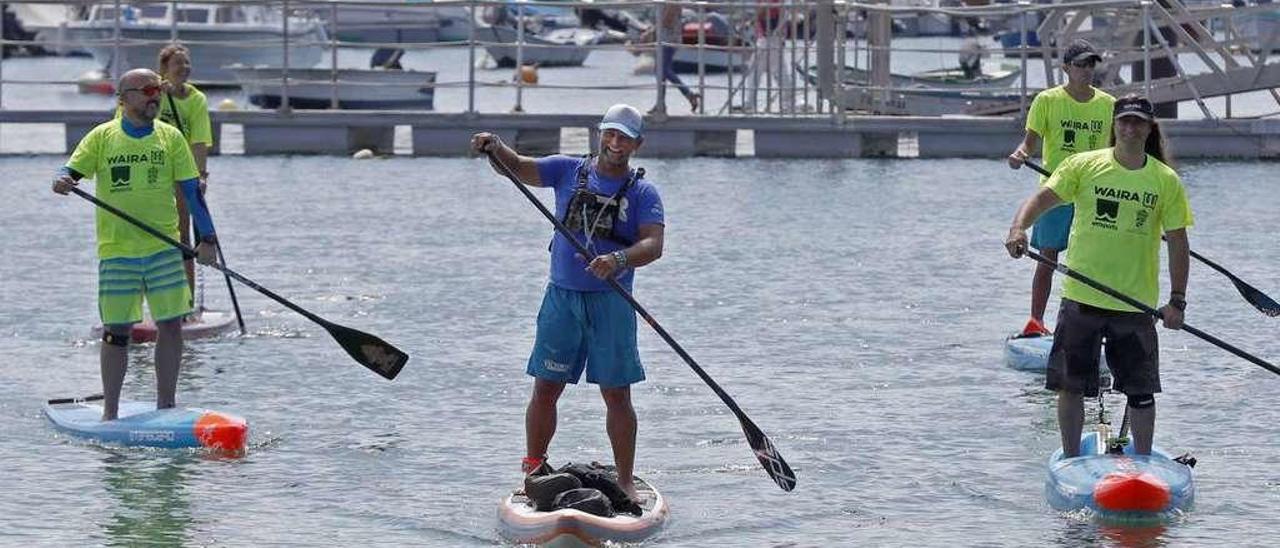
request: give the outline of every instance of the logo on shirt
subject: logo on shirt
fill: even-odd
[[[1064,147],[1073,148],[1075,147],[1076,131],[1071,129],[1069,129],[1064,132]]]
[[[1150,214],[1147,209],[1141,209],[1137,212],[1135,224],[1134,228],[1139,230],[1143,228]]]
[[[159,184],[159,168],[154,165],[147,168],[147,186],[154,188]]]
[[[112,191],[118,190],[129,186],[131,177],[131,165],[113,165],[110,170]]]
[[[1092,224],[1097,227],[1115,230],[1116,226],[1116,222],[1118,218],[1120,202],[1102,198],[1097,198],[1095,212],[1095,216]]]
[[[1142,205],[1147,208],[1154,209],[1158,200],[1158,194],[1146,192],[1143,192]]]

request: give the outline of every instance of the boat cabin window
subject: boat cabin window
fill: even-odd
[[[165,19],[167,15],[168,6],[163,4],[145,4],[135,8],[140,10],[139,17],[141,19]]]
[[[177,22],[194,23],[209,23],[209,10],[206,8],[190,8],[180,7],[177,11]]]
[[[217,8],[216,15],[216,23],[242,23],[247,22],[247,18],[245,12],[237,6],[223,6]]]

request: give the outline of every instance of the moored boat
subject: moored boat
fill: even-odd
[[[244,418],[221,412],[198,408],[174,408],[157,410],[153,402],[120,400],[118,410],[118,420],[102,421],[101,395],[81,399],[73,398],[50,400],[43,405],[43,413],[59,431],[80,438],[100,443],[163,448],[203,448],[224,452],[244,452],[248,437],[248,425]]]
[[[330,109],[336,99],[338,109],[371,110],[433,110],[436,73],[428,71],[341,68],[335,72],[327,68],[291,69],[289,71],[289,105],[296,109]],[[283,91],[283,71],[277,67],[258,67],[230,66],[227,69],[241,85],[251,103],[263,108],[278,108],[282,103]]]

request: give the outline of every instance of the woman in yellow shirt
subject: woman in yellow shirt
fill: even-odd
[[[213,142],[207,100],[204,94],[188,81],[192,66],[191,54],[188,48],[180,44],[172,44],[163,48],[158,55],[157,71],[162,77],[163,94],[161,98],[159,119],[179,129],[189,146],[199,172],[201,193],[208,183],[207,156]],[[178,193],[179,228],[182,243],[190,245],[190,221],[185,197]],[[185,264],[189,284],[194,294],[194,264],[189,258]]]
[[[1162,235],[1168,238],[1169,300],[1159,311],[1166,329],[1180,329],[1185,309],[1189,262],[1188,228],[1194,222],[1184,187],[1175,171],[1167,165],[1168,157],[1152,103],[1144,97],[1130,96],[1115,101],[1113,147],[1071,155],[1060,164],[1043,188],[1021,205],[1004,243],[1012,257],[1020,257],[1029,246],[1025,230],[1049,209],[1064,202],[1075,206],[1066,261],[1071,268],[1155,309],[1159,301],[1159,248]],[[1103,337],[1107,338],[1106,356],[1116,390],[1126,393],[1136,453],[1151,453],[1155,419],[1155,394],[1160,392],[1158,337],[1151,316],[1073,279],[1065,281],[1045,387],[1058,393],[1058,418],[1064,458],[1078,455],[1084,420],[1083,395],[1096,396],[1099,389],[1098,358]]]

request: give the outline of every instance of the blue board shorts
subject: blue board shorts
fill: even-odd
[[[1070,204],[1058,206],[1041,215],[1034,225],[1030,245],[1039,250],[1051,249],[1060,251],[1067,249],[1069,234],[1073,218],[1074,206]]]
[[[607,388],[628,386],[646,379],[640,360],[636,339],[636,313],[627,301],[614,291],[584,292],[565,289],[548,284],[538,316],[536,341],[525,371],[530,375],[548,381],[576,384],[585,369],[587,382]]]

